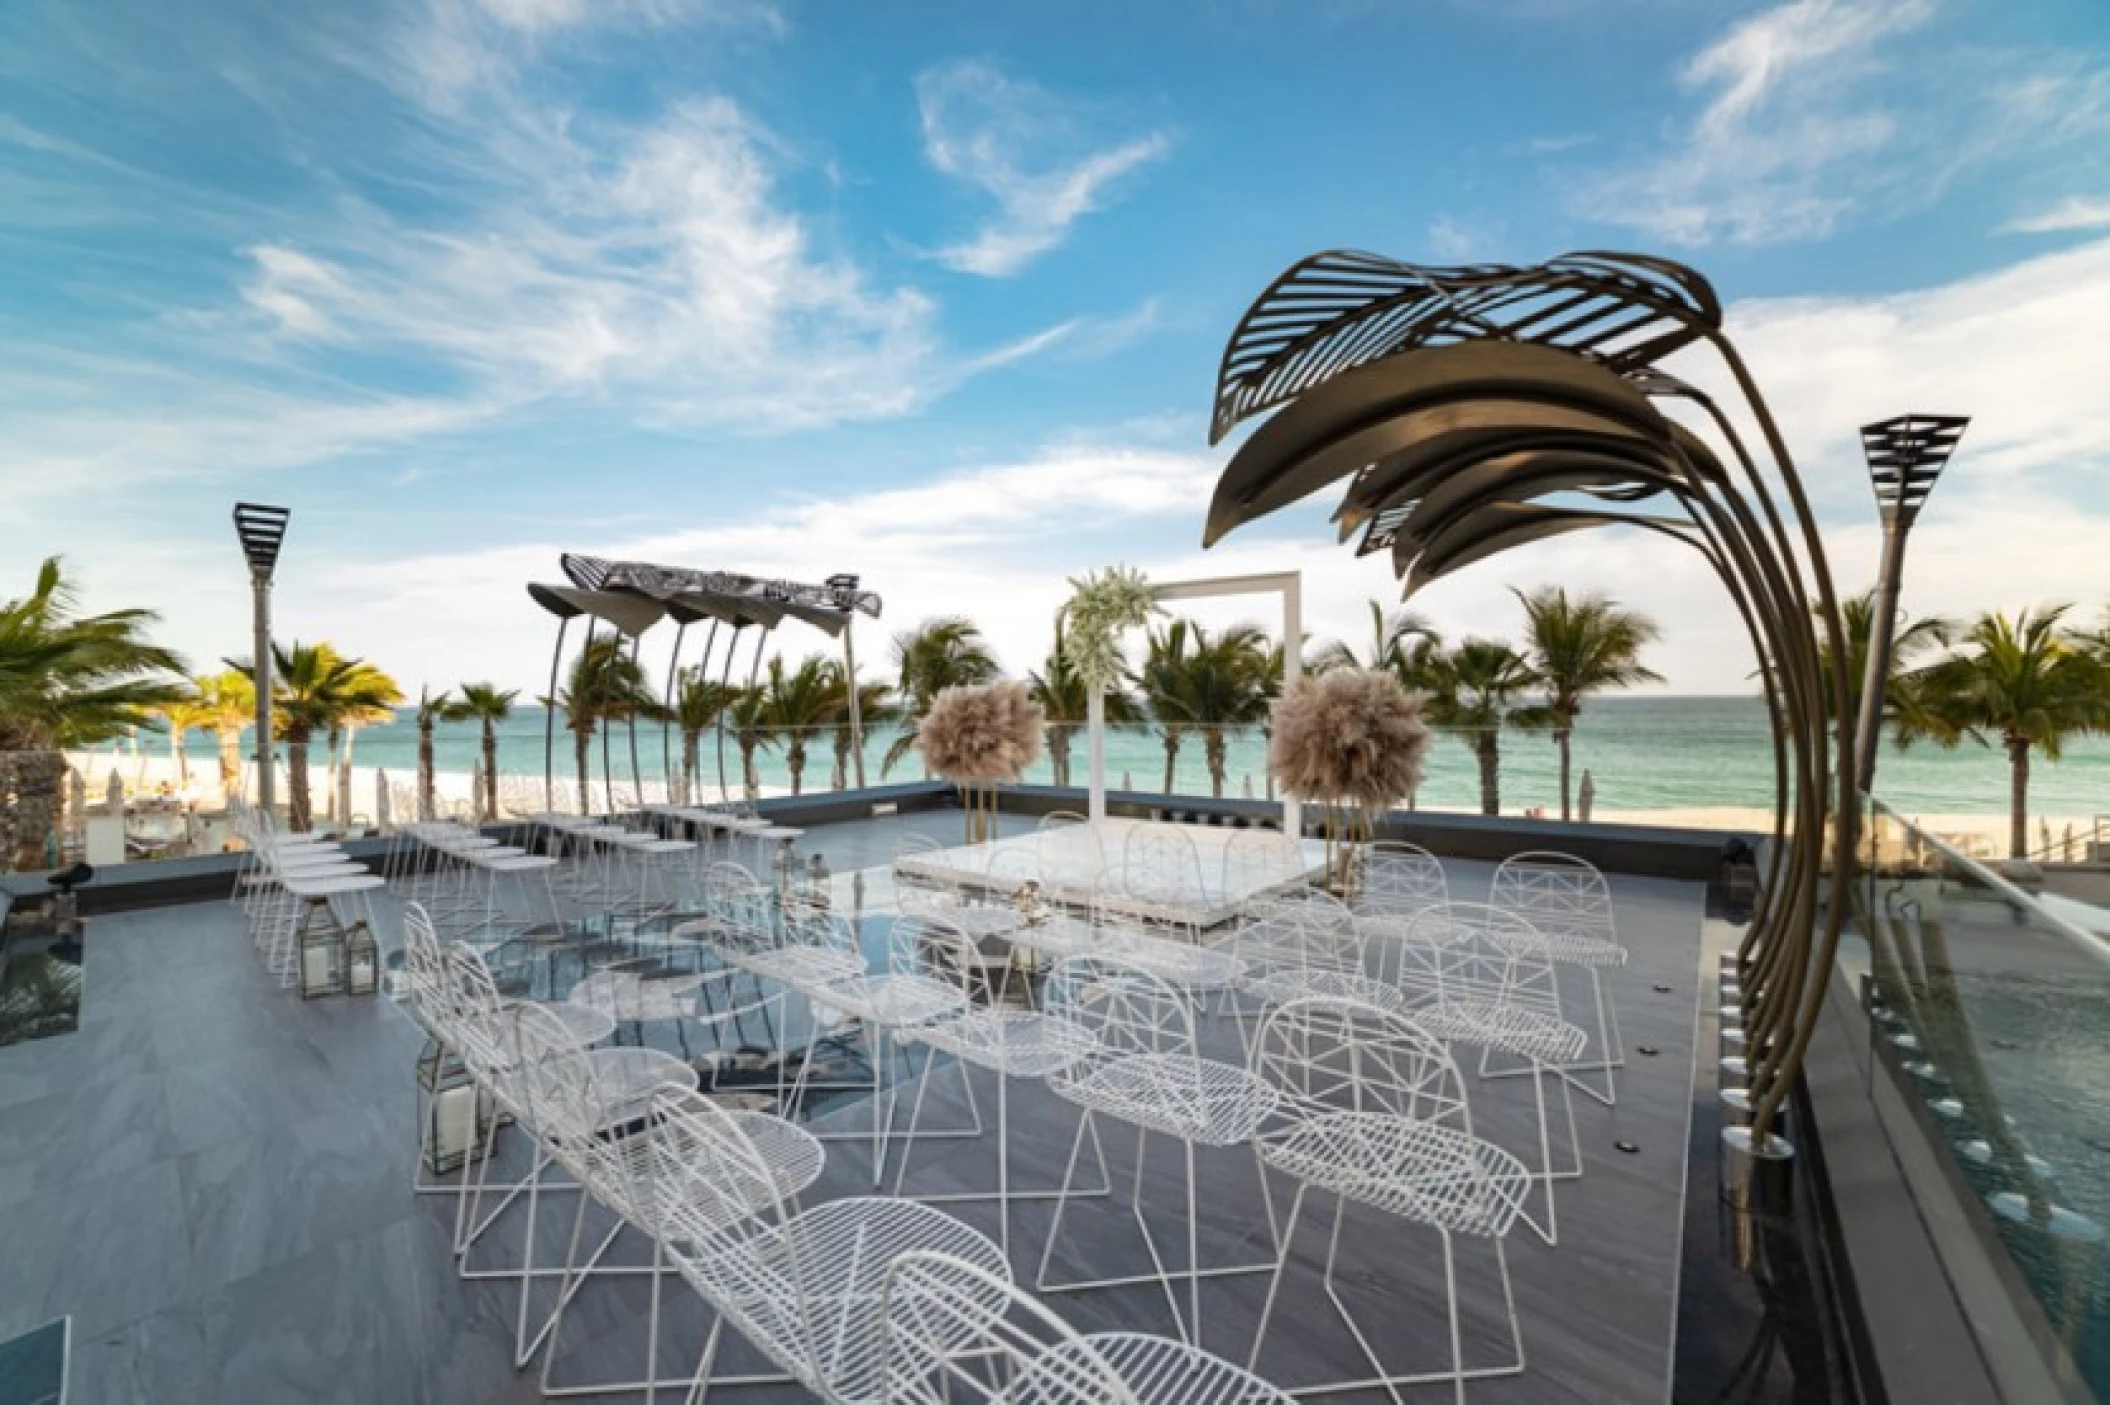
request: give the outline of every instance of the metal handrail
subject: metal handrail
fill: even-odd
[[[1973,880],[2027,911],[2067,937],[2083,950],[2106,964],[2110,964],[2110,941],[2059,916],[2044,906],[2036,897],[1981,863],[1908,820],[1878,798],[1863,796],[1864,804],[1873,813],[1878,813],[1915,835],[1923,844]]]

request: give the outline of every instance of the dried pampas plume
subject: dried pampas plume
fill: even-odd
[[[917,729],[915,746],[933,772],[959,785],[972,786],[1015,781],[1041,756],[1044,717],[1025,683],[1001,682],[981,686],[948,688],[937,695]]]
[[[1273,709],[1268,762],[1278,787],[1296,798],[1336,805],[1356,805],[1367,813],[1385,810],[1413,793],[1420,786],[1430,734],[1420,715],[1420,702],[1389,673],[1344,669],[1298,679]]]

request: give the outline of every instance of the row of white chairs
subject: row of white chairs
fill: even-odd
[[[288,988],[300,982],[298,939],[304,924],[320,918],[344,929],[361,920],[373,930],[372,894],[385,882],[333,841],[279,835],[266,814],[237,800],[230,807],[230,818],[246,852],[229,899],[242,901],[251,936],[268,969]]]
[[[691,1390],[708,1387],[725,1328],[729,1325],[793,1380],[829,1400],[844,1402],[990,1400],[1166,1405],[1203,1401],[1283,1402],[1289,1398],[1239,1368],[1182,1343],[1132,1332],[1082,1337],[1015,1285],[1007,1258],[988,1238],[936,1208],[891,1196],[850,1197],[803,1208],[798,1199],[819,1178],[825,1154],[811,1134],[771,1114],[729,1110],[697,1094],[687,1066],[635,1050],[599,1050],[546,1007],[500,1002],[481,962],[459,950],[440,954],[436,969],[422,937],[411,989],[419,1017],[463,1049],[473,1069],[553,1164],[561,1165],[581,1189],[654,1244],[651,1339],[644,1380],[621,1385],[656,1387],[660,1266],[671,1265],[716,1314]],[[525,1278],[517,1344],[546,1345],[546,1374],[564,1310],[578,1287],[567,1264],[555,1318],[528,1342]]]
[[[748,931],[753,963],[810,1002],[854,1014],[874,1034],[876,1067],[891,1067],[883,1052],[885,1041],[918,1043],[998,1075],[996,1185],[986,1194],[998,1202],[1000,1242],[1008,1253],[1012,1202],[1026,1197],[1011,1186],[1008,1150],[1008,1078],[1041,1080],[1083,1111],[1036,1286],[1050,1292],[1145,1282],[1160,1284],[1191,1341],[1200,1341],[1201,1280],[1228,1274],[1280,1271],[1284,1248],[1264,1262],[1203,1267],[1194,1256],[1199,1211],[1192,1175],[1195,1147],[1256,1145],[1279,1092],[1261,1072],[1289,1067],[1278,1050],[1288,1027],[1264,1023],[1250,1058],[1233,1062],[1205,1054],[1196,1025],[1207,1001],[1130,962],[1118,936],[1095,952],[1079,949],[1057,964],[1043,1009],[1013,1009],[990,1003],[991,990],[976,987],[976,942],[936,910],[895,919],[886,972],[863,974],[852,936],[838,918],[812,913],[773,931],[758,923]],[[1474,926],[1471,913],[1434,909],[1418,943],[1431,956],[1403,965],[1403,977],[1421,982],[1414,999],[1372,979],[1348,999],[1288,978],[1337,974],[1332,932],[1303,913],[1281,913],[1309,941],[1299,950],[1284,931],[1271,932],[1248,993],[1292,997],[1272,1010],[1349,1010],[1353,1016],[1332,1015],[1342,1035],[1367,1035],[1379,1068],[1399,1049],[1487,1039],[1509,1053],[1540,1053],[1518,1032],[1559,1023],[1517,998],[1517,991],[1546,984],[1516,979],[1515,967],[1531,964],[1520,941],[1474,943],[1456,931]],[[1097,1118],[1103,1116],[1180,1143],[1188,1174],[1186,1272],[1167,1272],[1139,1203],[1132,1207],[1158,1272],[1057,1284],[1048,1271],[1070,1200],[1107,1189],[1079,1190],[1076,1173],[1088,1142],[1106,1176]],[[1525,1209],[1526,1192],[1544,1182],[1549,1206],[1542,1233],[1554,1234],[1551,1180],[1580,1172],[1551,1165],[1541,1083],[1538,1172],[1491,1145],[1477,1152],[1491,1178],[1472,1192],[1490,1217],[1472,1223],[1498,1240]],[[902,1147],[895,1155],[895,1189],[905,1192],[935,1062],[926,1059]],[[872,1128],[875,1183],[887,1157],[894,1099],[890,1092],[874,1098]],[[1469,1124],[1463,1091],[1446,1056],[1445,1115]],[[1515,1363],[1473,1368],[1455,1360],[1456,1379],[1521,1368],[1521,1346]],[[1373,1354],[1373,1384],[1394,1384]],[[1573,1049],[1581,1037],[1571,1030],[1555,1056]],[[1410,1181],[1430,1168],[1394,1165]],[[1521,1341],[1511,1298],[1510,1339]]]

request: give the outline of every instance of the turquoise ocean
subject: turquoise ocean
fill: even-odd
[[[1581,716],[1573,745],[1576,777],[1590,770],[1600,811],[1770,806],[1774,788],[1765,710],[1755,697],[1625,696],[1592,700]],[[1886,743],[1879,765],[1877,791],[1905,813],[2004,813],[2008,792],[2008,765],[1999,750],[1969,743],[1947,750],[1923,744],[1901,751]],[[2032,814],[2077,817],[2110,811],[2110,738],[2075,740],[2057,763],[2037,755],[2030,786]],[[1509,730],[1501,736],[1503,811],[1558,807],[1557,752],[1545,734]],[[1419,804],[1426,809],[1477,809],[1477,772],[1464,740],[1440,735],[1432,743]],[[1166,757],[1158,734],[1146,727],[1110,731],[1107,762],[1110,786],[1120,787],[1124,773],[1138,790],[1161,790]],[[360,730],[354,742],[353,764],[410,776],[415,769],[416,729],[407,710],[395,723]],[[521,709],[500,728],[500,770],[506,775],[540,777],[543,771],[544,713],[539,707]],[[1252,731],[1229,740],[1226,793],[1265,795],[1264,738]],[[469,772],[479,761],[479,733],[475,724],[441,724],[435,732],[436,766],[441,771]],[[1188,736],[1175,770],[1175,793],[1207,794],[1209,783],[1200,736]],[[661,729],[642,722],[636,732],[639,770],[648,782],[663,778]],[[827,789],[833,765],[832,740],[820,735],[809,742],[804,788]],[[781,743],[757,755],[761,784],[786,789],[792,783]],[[866,746],[868,784],[881,781],[880,762],[899,733],[883,726],[869,731]],[[630,780],[629,731],[618,725],[609,748],[618,786]],[[560,721],[555,740],[555,774],[567,780],[575,774],[570,740]],[[706,732],[701,749],[706,799],[716,792],[715,736]],[[208,768],[215,748],[210,733],[191,733],[185,751]],[[896,765],[888,780],[921,779],[921,767],[912,753]],[[166,754],[167,738],[143,733],[136,741],[142,755]],[[725,747],[728,782],[738,789],[739,755],[729,738]],[[1084,742],[1073,742],[1073,782],[1083,784]],[[1051,764],[1044,758],[1027,779],[1048,782]],[[598,782],[602,747],[595,741],[592,766]],[[666,743],[679,764],[679,734]]]

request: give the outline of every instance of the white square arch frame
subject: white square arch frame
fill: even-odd
[[[1284,689],[1302,674],[1301,572],[1292,572],[1241,575],[1173,582],[1153,586],[1153,593],[1160,602],[1272,593],[1281,599]],[[1105,772],[1105,727],[1103,690],[1092,688],[1088,700],[1089,817],[1094,821],[1107,819]],[[1285,795],[1282,800],[1282,832],[1294,836],[1302,835],[1301,802]]]

